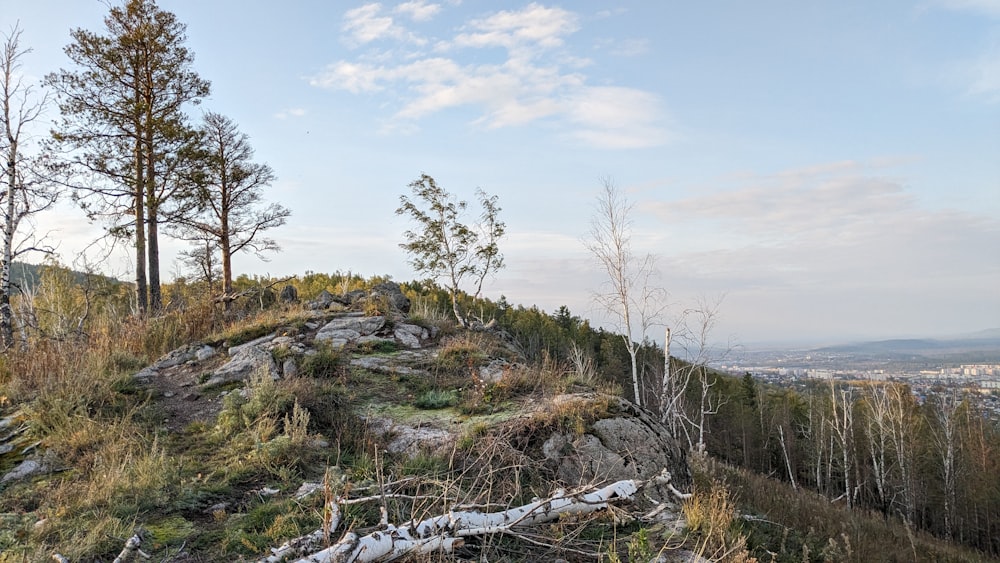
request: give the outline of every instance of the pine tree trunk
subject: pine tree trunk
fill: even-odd
[[[146,193],[148,244],[150,310],[155,313],[162,309],[162,304],[159,261],[158,230],[158,206],[156,190],[155,153],[153,146],[152,114],[147,112],[146,148],[147,152],[146,159]]]
[[[227,297],[233,294],[233,275],[231,261],[231,243],[228,231],[228,222],[224,220],[220,242],[222,265],[223,287],[223,296]],[[223,300],[225,310],[229,310],[231,306],[231,301],[227,298]]]
[[[145,315],[148,311],[146,265],[145,212],[144,213],[145,177],[144,154],[142,144],[142,140],[137,138],[135,142],[135,184],[133,188],[133,198],[135,231],[136,290],[137,307],[139,314]],[[140,129],[137,123],[137,131]]]

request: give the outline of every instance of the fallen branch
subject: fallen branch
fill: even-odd
[[[581,515],[604,509],[612,502],[631,499],[645,482],[637,480],[623,480],[587,493],[568,494],[562,490],[556,491],[551,497],[499,512],[485,513],[478,511],[453,511],[412,524],[398,527],[390,524],[381,530],[362,536],[349,532],[333,545],[299,560],[303,563],[376,562],[390,561],[411,553],[450,552],[464,544],[463,537],[512,532],[514,528],[531,526],[556,520],[563,515]],[[282,560],[268,558],[268,563]]]
[[[333,497],[329,503],[330,519],[327,527],[289,541],[277,548],[272,548],[272,555],[257,563],[279,563],[297,557],[297,563],[386,562],[411,554],[438,552],[451,552],[464,545],[464,537],[497,534],[509,534],[522,537],[525,528],[556,520],[565,515],[584,515],[611,507],[613,503],[632,500],[638,491],[648,485],[665,487],[675,496],[682,499],[689,498],[690,494],[680,492],[672,485],[670,472],[665,470],[650,480],[622,480],[598,489],[583,490],[570,493],[560,489],[545,499],[537,499],[528,504],[496,512],[451,509],[447,513],[401,526],[386,523],[383,505],[381,512],[382,520],[379,530],[363,535],[348,530],[335,544],[328,545],[326,538],[339,526],[341,515],[339,506],[369,502],[383,502],[387,496],[412,499],[417,497],[390,493],[352,499]]]

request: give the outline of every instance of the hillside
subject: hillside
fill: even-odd
[[[13,261],[11,265],[11,282],[16,294],[25,291],[34,291],[41,282],[45,269],[52,267],[44,264],[35,264]],[[75,270],[57,267],[65,271],[71,276],[74,283],[81,285],[86,284],[90,276],[104,284],[124,284],[125,282],[106,276],[98,274],[89,274]]]
[[[622,398],[620,337],[594,330],[572,315],[551,317],[535,309],[507,308],[498,329],[460,330],[442,313],[448,303],[437,287],[316,275],[295,280],[287,301],[253,296],[227,317],[213,306],[187,298],[187,307],[138,324],[133,318],[94,317],[84,339],[75,330],[55,339],[59,322],[51,321],[29,351],[7,351],[0,382],[0,561],[50,561],[54,553],[71,561],[110,561],[121,553],[126,561],[140,549],[156,559],[175,561],[289,560],[331,545],[342,553],[374,554],[381,548],[433,552],[409,560],[598,561],[695,561],[701,556],[728,561],[896,560],[883,544],[905,538],[918,560],[981,561],[983,556],[879,517],[845,510],[820,497],[695,454],[690,466],[687,451],[651,414]],[[551,352],[569,332],[595,352],[594,363],[561,362]],[[121,309],[110,293],[105,315]],[[68,300],[75,294],[63,287],[58,294]],[[309,298],[291,301],[292,292]],[[38,299],[51,299],[42,287]]]
[[[941,358],[962,355],[968,355],[977,357],[1000,358],[1000,338],[991,331],[984,331],[980,334],[972,335],[959,338],[939,339],[893,339],[832,346],[816,349],[821,353],[834,353],[877,358],[897,358],[908,359],[916,357]]]
[[[8,531],[0,535],[0,546],[6,554],[33,559],[51,551],[71,559],[110,559],[136,533],[144,550],[178,562],[261,558],[271,548],[320,528],[339,498],[345,528],[379,530],[378,508],[399,524],[468,505],[488,513],[530,503],[533,497],[577,498],[556,490],[568,486],[577,496],[615,482],[644,483],[642,498],[622,499],[620,509],[637,514],[649,511],[653,497],[663,503],[649,524],[663,530],[675,528],[680,518],[679,499],[672,496],[660,472],[673,474],[671,487],[691,488],[684,452],[654,420],[620,399],[566,372],[542,372],[529,366],[501,336],[488,332],[460,333],[446,323],[408,316],[388,303],[409,303],[393,283],[396,291],[338,298],[326,294],[306,307],[291,306],[236,328],[178,348],[139,370],[137,359],[120,353],[110,359],[117,372],[91,416],[63,404],[45,405],[46,412],[9,404],[0,423],[2,517]],[[519,552],[545,558],[580,560],[580,553],[612,553],[617,548],[598,538],[611,538],[616,524],[604,510],[579,522],[591,539],[558,540],[548,535],[565,533],[565,525],[540,529],[529,543],[510,531],[481,545],[452,546],[459,554]],[[548,507],[534,509],[533,518],[543,521]]]

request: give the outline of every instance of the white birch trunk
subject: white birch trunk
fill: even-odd
[[[551,497],[499,512],[487,513],[476,511],[453,511],[402,526],[389,525],[380,530],[361,536],[353,532],[346,533],[333,545],[299,559],[300,563],[383,562],[418,553],[450,552],[464,544],[463,537],[505,533],[559,519],[563,515],[581,515],[605,509],[613,502],[631,499],[646,482],[639,480],[622,480],[593,491],[567,494],[564,490],[556,491]],[[261,563],[275,563],[301,552],[300,546],[321,540],[322,530],[292,541],[274,550],[271,556]],[[670,486],[668,473],[664,472],[655,482],[669,487],[679,495],[684,495]]]

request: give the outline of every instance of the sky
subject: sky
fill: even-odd
[[[409,183],[426,173],[459,198],[474,200],[476,187],[498,196],[509,234],[500,244],[508,266],[485,286],[485,296],[552,312],[562,305],[599,325],[614,327],[592,299],[606,280],[583,244],[604,181],[612,181],[631,201],[633,253],[657,256],[657,285],[669,291],[667,323],[704,303],[719,303],[714,339],[738,343],[815,342],[953,335],[1000,327],[1000,0],[681,2],[486,2],[469,0],[350,1],[159,0],[185,24],[196,72],[212,82],[212,95],[189,111],[195,121],[207,110],[233,118],[278,179],[265,194],[293,211],[287,225],[271,232],[283,249],[264,262],[251,255],[235,258],[237,273],[279,276],[338,271],[418,280],[399,244],[410,224],[394,212]],[[22,58],[24,78],[34,80],[70,64],[62,52],[74,27],[101,32],[107,5],[97,0],[0,0],[0,27],[5,33],[18,21],[30,54]],[[38,220],[38,228],[57,242],[62,261],[70,265],[101,232],[67,201]],[[102,268],[127,280],[132,275],[127,251],[108,256]],[[160,265],[168,279],[183,272],[172,256],[184,245],[170,243]]]

